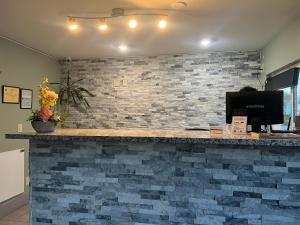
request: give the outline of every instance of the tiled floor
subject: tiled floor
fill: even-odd
[[[12,213],[5,217],[0,219],[0,225],[28,225],[29,215],[28,210],[28,206],[25,206],[21,208]]]

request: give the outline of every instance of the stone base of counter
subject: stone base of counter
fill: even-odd
[[[300,225],[300,147],[219,146],[215,145],[179,144],[145,144],[123,143],[119,144],[98,142],[46,141],[31,140],[30,157],[31,191],[30,208],[31,212],[30,225],[37,225],[153,225],[260,225]]]

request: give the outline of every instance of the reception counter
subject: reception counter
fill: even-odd
[[[7,134],[6,137],[12,139],[30,139],[30,225],[43,225],[47,224],[64,225],[208,225],[296,225],[300,224],[300,138],[296,136],[278,136],[261,139],[254,139],[250,137],[210,137],[209,132],[193,131],[143,130],[113,130],[64,129],[48,134]]]

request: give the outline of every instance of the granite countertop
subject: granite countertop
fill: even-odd
[[[57,129],[55,132],[43,134],[32,133],[28,133],[6,134],[6,138],[11,139],[49,140],[58,140],[89,141],[96,141],[119,142],[145,143],[149,142],[162,143],[190,143],[230,145],[253,145],[276,146],[300,146],[300,136],[296,135],[277,135],[270,138],[257,139],[253,138],[249,135],[236,137],[215,136],[211,137],[209,131],[197,131],[175,130],[160,130],[138,129]]]

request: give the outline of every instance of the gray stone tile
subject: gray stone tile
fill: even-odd
[[[297,161],[288,161],[291,155],[296,156],[299,151],[293,147],[282,147],[280,160],[276,158],[263,159],[262,155],[275,155],[278,150],[278,146],[250,146],[237,150],[236,146],[206,145],[174,144],[158,143],[154,144],[136,143],[123,143],[119,145],[98,142],[69,142],[65,144],[59,141],[52,141],[47,155],[37,154],[45,148],[39,144],[33,144],[30,152],[31,166],[32,225],[50,224],[69,225],[95,225],[99,224],[114,225],[154,224],[159,225],[273,225],[281,224],[298,225],[299,220],[300,190],[298,183],[299,177],[297,171],[288,171],[289,168],[297,168]],[[64,149],[68,154],[60,154]],[[231,151],[235,153],[229,157]]]
[[[72,108],[66,127],[75,128],[152,128],[156,129],[196,127],[207,127],[211,125],[224,125],[225,111],[225,91],[236,91],[247,85],[257,87],[258,83],[257,77],[260,73],[261,63],[260,52],[255,51],[247,52],[224,52],[192,54],[166,55],[155,57],[144,57],[124,59],[112,59],[98,60],[90,59],[73,61],[71,76],[74,80],[84,78],[80,85],[87,88],[97,96],[88,99],[92,107],[86,112],[80,112]],[[126,80],[128,85],[120,85],[122,80]],[[63,63],[63,71],[65,71],[65,64]]]

